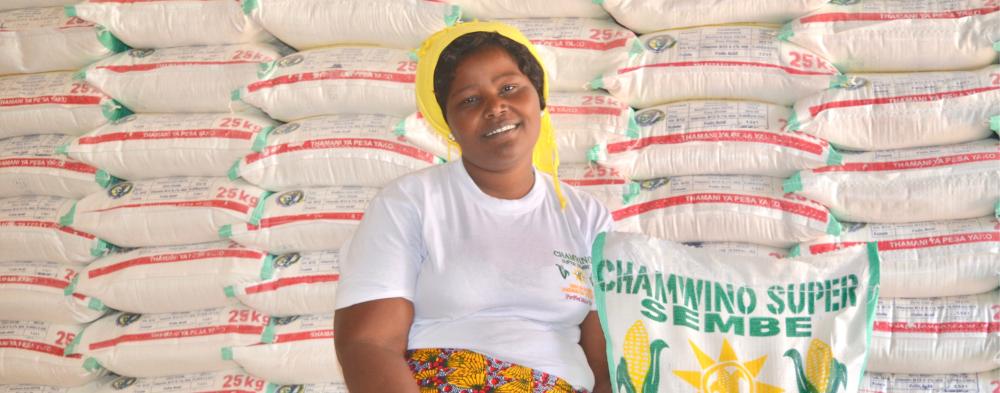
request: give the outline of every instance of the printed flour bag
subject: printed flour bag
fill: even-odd
[[[273,118],[287,122],[320,115],[359,113],[382,113],[404,118],[416,110],[415,92],[414,88],[416,65],[405,50],[373,47],[345,47],[341,46],[295,53],[265,65],[258,76],[233,93],[233,99],[247,103],[264,111]]]
[[[730,99],[760,101],[781,105],[791,105],[797,100],[828,87],[840,72],[815,53],[791,44],[777,40],[778,29],[751,25],[730,25],[668,30],[640,36],[643,51],[591,82],[592,89],[602,88],[636,108],[646,108],[674,101],[701,99]]]
[[[192,245],[145,248],[110,255],[91,264],[74,279],[71,290],[100,300],[108,306],[117,310],[136,313],[161,313],[189,311],[234,305],[238,304],[225,288],[238,282],[268,278],[271,274],[270,256],[266,252],[248,249],[230,242],[216,242]]]
[[[503,0],[455,0],[451,2],[461,7],[464,19],[469,20],[477,19],[506,18],[547,18],[570,17],[599,18],[607,18],[608,14],[603,10],[598,1],[562,0],[539,1]]]
[[[965,144],[864,153],[844,154],[844,164],[798,172],[785,182],[784,189],[817,201],[828,207],[840,219],[846,221],[876,223],[902,223],[983,217],[992,213],[1000,196],[1000,145],[994,138]]]
[[[559,164],[559,180],[563,183],[593,196],[607,208],[611,211],[623,208],[632,201],[639,191],[639,184],[628,180],[614,169],[597,165],[581,164]]]
[[[124,247],[144,247],[178,245],[208,242],[219,240],[218,231],[222,225],[248,222],[253,209],[266,192],[240,180],[232,181],[225,178],[203,177],[173,177],[120,183],[103,192],[92,194],[78,201],[71,212],[62,217],[61,223],[99,234],[116,245]]]
[[[267,138],[266,146],[259,152],[250,154],[237,162],[230,171],[230,178],[240,177],[267,190],[293,190],[305,187],[348,186],[381,187],[399,176],[443,162],[440,158],[429,152],[409,144],[404,137],[397,136],[394,132],[394,126],[402,119],[391,116],[372,114],[349,114],[318,117],[283,125],[262,136]]]
[[[991,371],[975,374],[938,374],[934,375],[920,374],[904,374],[866,373],[859,391],[861,393],[971,393],[989,393],[995,390],[1000,380],[1000,370]]]
[[[831,256],[818,265],[810,259],[776,261],[770,257],[733,256],[696,250],[674,243],[638,235],[611,232],[599,235],[594,245],[594,284],[597,307],[606,337],[611,380],[618,392],[840,392],[857,392],[865,369],[866,355],[878,294],[879,264],[876,252],[861,248]]]
[[[72,72],[54,72],[48,73],[0,77],[0,138],[36,134],[63,134],[78,135],[91,131],[109,121],[123,117],[131,112],[86,82],[74,80]]]
[[[344,43],[374,45],[404,49],[418,48],[425,38],[436,32],[456,23],[461,15],[459,8],[438,0],[379,0],[359,2],[351,0],[243,0],[243,10],[284,42],[300,50],[304,50]]]
[[[154,314],[115,313],[98,320],[86,328],[66,350],[66,354],[82,354],[84,358],[92,359],[116,374],[143,378],[227,370],[238,366],[230,360],[222,358],[223,348],[250,345],[258,343],[269,319],[267,315],[240,306],[208,309],[186,312]]]
[[[673,0],[666,6],[662,0],[598,0],[603,6],[618,22],[632,30],[643,34],[665,29],[684,27],[745,22],[776,23],[783,23],[821,7],[830,0],[747,0],[716,2],[707,2],[696,0]]]
[[[864,224],[844,223],[841,235],[796,246],[791,253],[798,255],[817,255],[868,242],[877,242],[882,265],[881,296],[886,297],[911,297],[915,298],[969,295],[991,291],[1000,286],[1000,224],[993,216],[984,218],[904,224]]]
[[[98,393],[99,389],[105,386],[114,379],[109,375],[86,384],[82,386],[74,387],[59,387],[44,385],[34,385],[20,384],[0,385],[0,393]]]
[[[1000,337],[997,311],[1000,307],[1000,292],[994,291],[978,295],[957,297],[908,299],[883,299],[878,304],[869,353],[868,372],[927,374],[936,373],[974,373],[995,370],[1000,364]]]
[[[237,367],[228,370],[156,377],[139,378],[124,376],[120,376],[103,385],[96,393],[147,393],[174,392],[197,393],[276,393],[268,388],[268,383],[262,379],[250,375]],[[293,393],[291,390],[285,393]]]
[[[995,65],[974,71],[931,72],[921,73],[879,74],[844,77],[841,82],[828,89],[797,101],[788,127],[825,139],[837,146],[853,150],[883,150],[962,143],[987,138],[995,131],[1000,131],[1000,66]]]
[[[0,262],[19,261],[48,261],[67,264],[86,264],[107,253],[109,249],[109,244],[93,235],[75,227],[61,223],[61,217],[71,211],[75,200],[51,196],[26,196],[0,199],[0,251]]]
[[[281,57],[286,52],[273,44],[244,44],[182,47],[162,49],[133,49],[98,62],[81,71],[88,82],[121,102],[135,112],[194,113],[206,113],[229,112],[246,108],[231,103],[230,94],[233,90],[255,81],[258,65]]]
[[[334,348],[333,313],[319,315],[297,316],[282,318],[272,318],[270,324],[261,339],[261,345],[256,345],[230,348],[233,360],[249,373],[263,378],[273,383],[284,384],[293,384],[345,382]]]
[[[576,18],[556,18],[544,19],[532,17],[531,19],[508,19],[499,21],[516,27],[541,51],[549,52],[556,62],[546,64],[552,89],[572,91],[586,91],[591,80],[627,61],[632,50],[641,50],[641,45],[633,32],[619,25],[610,19]]]
[[[353,234],[360,222],[369,203],[380,189],[365,187],[339,186],[337,187],[302,189],[282,192],[270,195],[255,209],[249,223],[223,226],[220,230],[220,236],[234,241],[248,247],[267,251],[273,254],[304,251],[317,251],[339,249]]]
[[[588,163],[588,152],[596,145],[603,142],[607,143],[628,140],[638,137],[639,128],[635,120],[635,113],[630,107],[605,93],[597,91],[587,92],[551,92],[546,104],[555,132],[556,143],[561,163]]]
[[[683,242],[747,242],[775,247],[790,247],[798,243],[817,239],[827,234],[840,234],[841,224],[819,203],[798,196],[781,193],[781,179],[762,176],[740,176],[707,175],[703,176],[686,176],[642,182],[640,191],[632,203],[611,213],[618,231],[634,232],[669,240]]]
[[[229,0],[170,0],[148,1],[118,0],[87,0],[66,8],[67,14],[104,26],[129,46],[136,48],[162,48],[201,45],[220,45],[270,41],[274,39],[263,28],[242,13],[240,2]]]
[[[223,113],[219,114],[137,114],[114,121],[75,140],[60,150],[70,157],[103,169],[123,179],[134,180],[179,176],[226,176],[228,170],[234,161],[252,152],[251,146],[258,133],[273,128],[277,123],[263,115],[248,113]]]
[[[650,179],[662,177],[707,174],[737,174],[787,177],[804,168],[813,168],[840,163],[841,156],[825,141],[807,134],[782,131],[790,111],[785,107],[765,103],[730,101],[689,101],[653,107],[639,111],[636,116],[639,129],[634,138],[597,145],[589,154],[599,164],[615,169],[631,179]]]
[[[786,249],[748,243],[724,242],[688,242],[683,245],[712,252],[719,253],[730,256],[745,256],[758,257],[785,258],[789,256],[789,251]]]
[[[406,141],[419,148],[427,151],[437,156],[448,160],[458,158],[461,154],[460,150],[454,148],[449,145],[449,140],[431,128],[431,127],[420,112],[415,112],[407,117],[398,124],[394,130],[396,135],[405,138]],[[556,93],[550,93],[550,99]]]
[[[832,62],[843,72],[870,72],[935,71],[967,69],[982,67],[997,61],[997,53],[993,45],[1000,40],[1000,8],[994,0],[958,0],[954,1],[916,0],[902,2],[894,0],[871,0],[858,2],[834,2],[810,14],[792,21],[783,28],[780,38],[810,49]]]
[[[40,321],[61,324],[72,324],[89,323],[105,314],[107,308],[99,301],[71,291],[67,294],[66,288],[81,269],[77,266],[51,262],[15,261],[13,262],[0,262],[0,320]]]
[[[272,277],[262,280],[251,280],[239,283],[226,291],[230,291],[244,304],[254,309],[275,317],[285,317],[299,315],[324,314],[333,314],[335,310],[334,306],[340,274],[340,250],[301,253],[290,253],[277,256],[270,261],[274,272]]]
[[[114,53],[128,49],[111,34],[95,24],[79,18],[64,15],[62,7],[45,7],[43,8],[27,8],[0,12],[0,74],[35,73],[54,71],[73,71]]]
[[[37,134],[0,139],[0,197],[36,195],[50,195],[68,198],[81,198],[89,194],[100,191],[111,183],[112,179],[108,173],[93,166],[57,154],[57,149],[75,139],[73,136],[54,134]]]
[[[64,354],[64,349],[78,336],[83,325],[71,324],[59,324],[36,321],[22,321],[0,320],[0,386],[10,384],[33,384],[60,387],[72,387],[84,385],[99,378],[105,374],[104,370],[93,361],[84,360],[80,355]]]
[[[77,2],[80,0],[6,0],[0,4],[0,10],[6,10],[28,8],[33,8],[69,5]]]

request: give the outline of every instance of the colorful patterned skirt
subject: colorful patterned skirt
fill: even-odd
[[[442,392],[455,393],[589,393],[586,389],[576,390],[564,380],[546,373],[467,350],[451,349],[419,349],[406,352],[408,364],[420,388],[422,393]]]

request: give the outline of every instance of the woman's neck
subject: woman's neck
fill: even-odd
[[[478,188],[486,194],[495,198],[513,200],[520,199],[526,196],[532,189],[536,180],[534,168],[530,160],[511,168],[504,170],[490,170],[479,167],[466,160],[462,160],[463,166]]]

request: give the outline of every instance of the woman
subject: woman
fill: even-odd
[[[337,352],[350,392],[577,392],[581,391],[610,392],[605,342],[590,288],[590,247],[597,234],[610,228],[611,216],[594,198],[553,181],[558,161],[545,103],[544,71],[529,42],[514,28],[498,23],[470,22],[451,27],[430,37],[420,50],[417,74],[418,107],[435,129],[450,136],[462,151],[462,158],[400,178],[382,190],[371,203],[342,263],[335,322]]]

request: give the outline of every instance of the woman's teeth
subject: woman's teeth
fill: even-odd
[[[487,134],[484,136],[489,137],[502,133],[512,130],[518,126],[515,124],[510,124],[512,125],[507,125],[496,129],[487,133]]]

